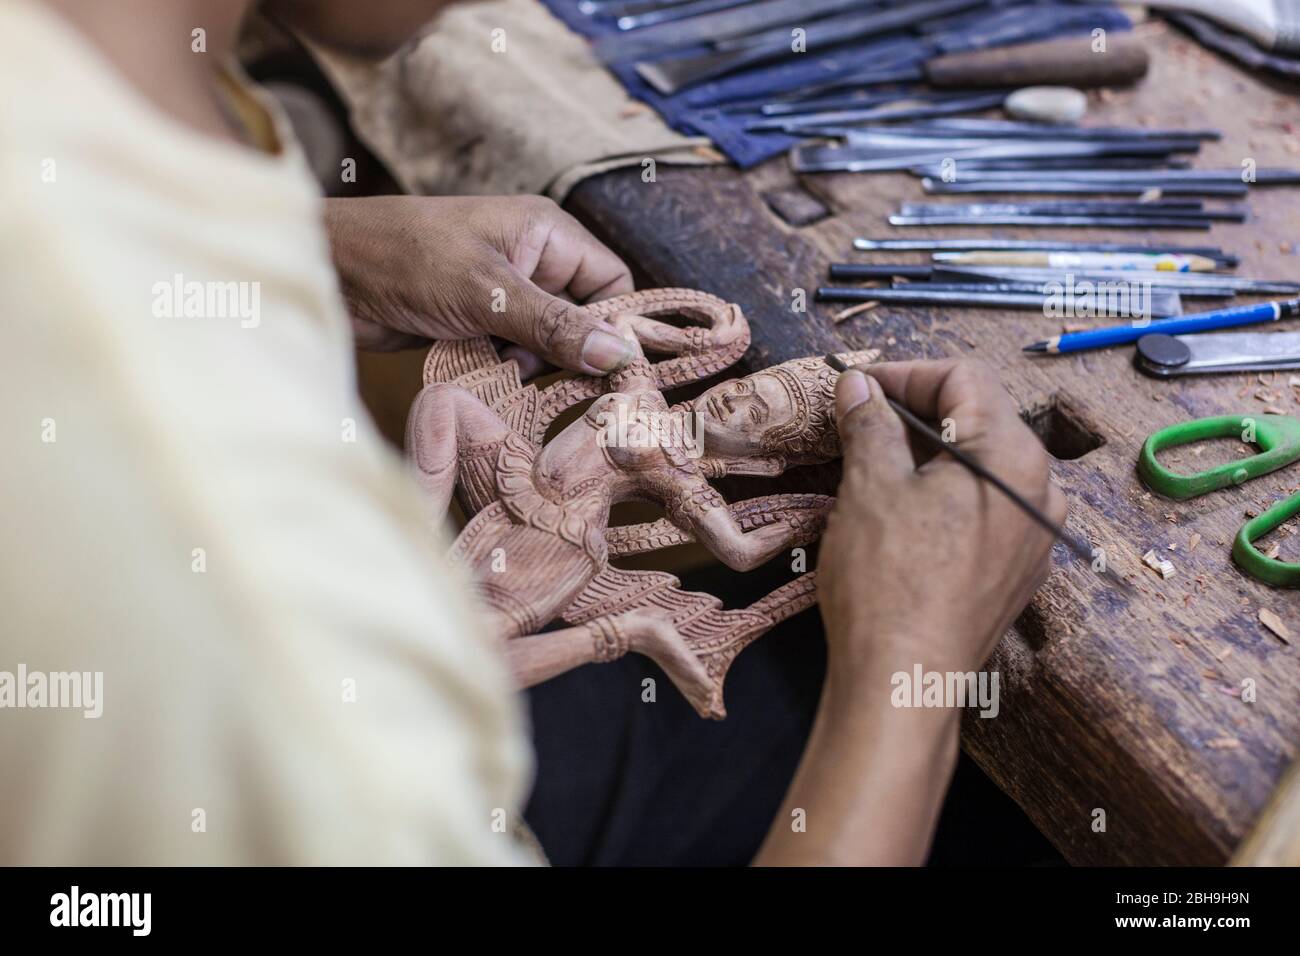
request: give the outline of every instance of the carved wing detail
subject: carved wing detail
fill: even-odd
[[[796,538],[792,546],[807,544],[817,539],[824,529],[826,516],[834,503],[833,496],[785,493],[754,497],[728,505],[729,511],[746,532],[783,519],[792,525]],[[695,541],[691,533],[681,529],[666,518],[657,521],[609,528],[604,532],[611,558],[635,555]]]

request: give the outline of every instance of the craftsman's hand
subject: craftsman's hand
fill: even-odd
[[[391,197],[327,200],[326,215],[335,261],[360,346],[385,349],[410,347],[428,339],[458,339],[493,334],[523,347],[518,354],[524,376],[540,370],[540,359],[585,374],[604,374],[622,365],[631,355],[627,341],[612,327],[573,304],[634,291],[631,276],[623,262],[552,201],[539,197]]]
[[[887,675],[920,663],[926,670],[967,671],[978,668],[1047,575],[1052,537],[1002,494],[948,456],[925,448],[919,468],[914,437],[885,401],[885,394],[949,432],[956,443],[1060,524],[1065,518],[1064,496],[1050,481],[1048,456],[989,367],[975,361],[892,363],[843,374],[837,388],[837,416],[843,444],[843,481],[824,537],[818,571],[819,600],[826,623],[832,668],[870,682],[874,694],[888,693]]]
[[[1047,455],[989,369],[970,362],[908,362],[843,373],[837,387],[837,418],[842,439],[844,475],[822,544],[818,570],[818,597],[826,626],[829,653],[826,681],[817,717],[797,774],[756,861],[763,864],[919,864],[924,862],[957,754],[960,709],[952,705],[913,707],[910,692],[897,707],[895,675],[911,679],[918,664],[926,674],[976,671],[1047,573],[1051,537],[995,489],[987,486],[949,456],[928,452],[917,457],[905,426],[885,401],[885,394],[946,429],[960,446],[1055,520],[1064,520],[1064,497],[1050,484]]]

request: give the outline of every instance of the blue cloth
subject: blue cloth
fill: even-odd
[[[757,103],[810,86],[845,81],[865,72],[920,66],[930,57],[951,52],[1086,33],[1098,28],[1116,32],[1131,29],[1131,22],[1121,11],[1109,7],[1033,0],[992,0],[989,6],[904,31],[834,47],[822,53],[811,53],[734,73],[664,97],[638,75],[632,62],[610,64],[610,69],[632,96],[654,107],[671,127],[688,135],[705,135],[740,168],[748,168],[787,150],[800,139],[780,133],[746,131],[745,126],[758,118]],[[584,15],[579,8],[580,0],[542,0],[550,11],[573,30],[591,39],[619,32],[611,19]],[[663,55],[674,57],[708,54],[712,48],[702,44],[673,50]],[[754,100],[753,109],[743,107]]]

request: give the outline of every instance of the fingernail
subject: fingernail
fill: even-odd
[[[836,400],[837,418],[841,421],[858,406],[870,400],[872,395],[870,386],[865,375],[859,371],[852,369],[840,375],[836,390]]]
[[[585,341],[582,354],[583,361],[591,367],[607,372],[616,370],[632,359],[633,353],[632,344],[616,333],[605,329],[597,329],[590,333]]]

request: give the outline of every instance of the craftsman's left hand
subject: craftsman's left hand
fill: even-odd
[[[492,334],[523,347],[509,354],[520,361],[525,377],[540,370],[542,361],[587,374],[605,374],[625,364],[634,354],[628,342],[608,323],[592,316],[578,304],[631,292],[634,286],[627,265],[552,201],[541,197],[390,197],[327,200],[326,216],[335,262],[360,346],[375,349],[407,348],[429,339],[460,339]]]

